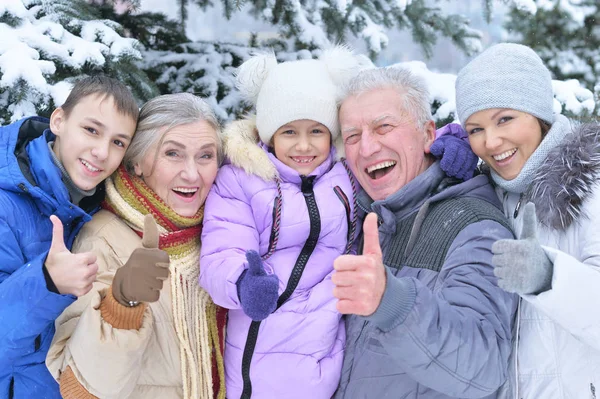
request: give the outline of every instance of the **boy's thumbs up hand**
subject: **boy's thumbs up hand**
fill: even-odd
[[[163,250],[158,249],[159,239],[158,227],[151,215],[146,215],[144,221],[144,228],[142,242],[143,247],[135,249],[128,260],[125,265],[118,269],[113,279],[112,292],[115,299],[124,306],[133,306],[134,303],[141,302],[154,302],[158,300],[163,286],[163,281],[167,279],[169,275],[169,268],[170,260],[168,254]]]
[[[334,262],[335,272],[332,277],[332,281],[335,285],[334,295],[338,300],[337,308],[340,313],[347,314],[355,314],[367,317],[376,311],[382,299],[386,284],[386,272],[383,263],[378,231],[377,214],[371,213],[366,216],[363,226],[364,246],[362,255],[341,255]]]
[[[52,238],[50,249],[44,265],[59,293],[64,295],[71,294],[78,297],[86,294],[92,288],[92,284],[95,280],[98,267],[96,263],[96,255],[91,252],[72,254],[65,245],[63,224],[57,216],[53,215],[49,217],[53,225]]]

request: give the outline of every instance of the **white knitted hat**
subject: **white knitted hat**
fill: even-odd
[[[471,61],[459,71],[456,82],[456,106],[459,119],[464,128],[466,120],[473,114],[479,111],[495,108],[508,108],[528,113],[551,124],[554,122],[553,105],[553,94],[551,74],[539,56],[530,48],[522,45],[511,43],[502,43],[493,46],[486,50]]]
[[[240,66],[237,73],[237,87],[241,92],[256,108],[256,125],[262,142],[268,144],[276,131],[285,124],[296,120],[307,119],[321,123],[329,129],[334,140],[339,134],[338,111],[338,100],[343,85],[361,69],[361,58],[355,55],[346,47],[339,46],[324,51],[320,58],[277,63],[274,54],[263,54],[254,56]]]

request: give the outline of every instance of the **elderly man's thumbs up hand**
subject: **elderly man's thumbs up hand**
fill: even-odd
[[[335,285],[334,296],[339,300],[337,306],[338,311],[343,314],[354,314],[368,317],[376,311],[382,299],[386,284],[386,273],[382,258],[382,252],[380,247],[376,213],[369,213],[366,218],[363,225],[364,245],[362,255],[342,255],[334,261],[335,272],[332,277],[332,281]]]

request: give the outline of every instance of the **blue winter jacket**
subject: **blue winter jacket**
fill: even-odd
[[[103,195],[103,190],[98,190],[94,196],[86,198],[81,202],[81,208],[72,204],[67,189],[61,179],[61,171],[53,164],[48,144],[55,137],[48,128],[48,120],[38,117],[30,117],[0,128],[0,398],[60,398],[59,387],[46,368],[45,359],[55,330],[54,321],[76,298],[70,295],[60,295],[43,266],[51,243],[52,227],[49,217],[53,214],[59,217],[64,225],[65,243],[69,249],[76,234],[83,224],[91,219],[91,211],[97,209]]]
[[[379,235],[387,276],[386,288],[381,302],[375,313],[369,317],[351,316],[346,319],[347,337],[342,377],[335,399],[391,398],[400,399],[495,398],[497,390],[507,378],[508,358],[511,351],[511,328],[516,308],[516,297],[500,289],[493,274],[491,245],[497,240],[514,238],[500,209],[498,199],[486,176],[481,175],[461,184],[451,185],[436,162],[423,173],[383,201],[369,201],[364,193],[359,196],[359,206],[365,210],[376,212],[380,219]],[[444,208],[443,214],[433,213]],[[391,264],[392,259],[398,260],[398,264]],[[389,256],[395,253],[403,256]]]

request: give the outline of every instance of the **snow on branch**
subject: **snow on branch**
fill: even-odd
[[[128,63],[132,60],[141,59],[142,55],[138,49],[136,40],[122,37],[116,30],[120,28],[116,22],[104,20],[80,20],[61,13],[72,12],[68,8],[70,3],[62,1],[36,0],[1,0],[0,5],[0,86],[0,123],[7,123],[28,115],[47,113],[52,106],[64,102],[70,88],[70,82],[77,77],[93,71],[100,72],[110,63],[117,64],[123,59]],[[69,21],[65,26],[65,20]]]

